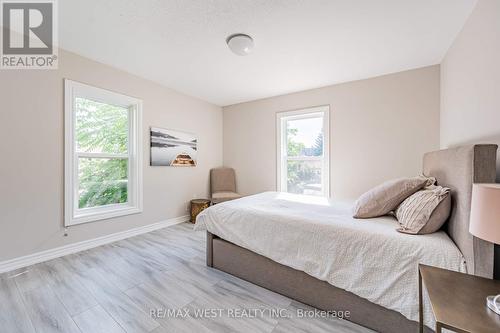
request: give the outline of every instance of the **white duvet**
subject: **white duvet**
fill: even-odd
[[[195,228],[199,230],[206,229],[210,232],[226,240],[285,265],[305,272],[310,275],[382,306],[399,312],[411,320],[418,321],[418,263],[430,265],[462,272],[466,271],[465,260],[456,246],[443,231],[428,235],[415,235],[403,234],[396,231],[397,222],[392,216],[362,220],[352,218],[351,204],[331,201],[321,198],[273,192],[266,192],[215,205],[205,210],[198,216]],[[424,301],[424,319],[427,326],[434,327],[434,320],[427,297]]]

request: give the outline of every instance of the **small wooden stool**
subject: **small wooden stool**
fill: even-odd
[[[190,222],[194,223],[196,222],[196,218],[199,213],[210,206],[211,201],[207,199],[194,199],[190,201]]]

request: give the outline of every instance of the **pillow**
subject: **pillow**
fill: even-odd
[[[401,226],[396,230],[403,233],[416,234],[426,234],[433,233],[439,230],[448,218],[451,210],[451,197],[449,189],[439,186],[430,186],[422,190],[417,192],[403,201],[396,211],[396,216]]]
[[[435,178],[430,178],[423,176],[417,176],[419,177],[407,178],[402,178],[388,181],[374,188],[360,196],[354,205],[353,217],[358,218],[371,218],[385,215],[394,210],[408,197],[424,187],[431,185],[435,183]]]

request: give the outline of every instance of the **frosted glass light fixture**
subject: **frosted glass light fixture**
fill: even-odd
[[[254,42],[252,38],[248,35],[239,33],[240,34],[234,34],[227,37],[226,42],[228,46],[232,52],[238,55],[243,56],[247,55],[251,53],[254,47]]]

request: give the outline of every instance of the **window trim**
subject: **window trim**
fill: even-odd
[[[143,191],[142,180],[143,176],[142,121],[142,100],[107,90],[66,79],[64,84],[65,141],[65,163],[64,222],[64,226],[69,226],[143,212]],[[120,106],[129,109],[129,131],[128,154],[98,153],[79,153],[76,149],[75,131],[74,102],[76,97],[86,98],[98,102]],[[115,204],[81,209],[78,206],[78,158],[86,156],[96,158],[128,158],[128,203]]]
[[[286,163],[289,159],[304,160],[319,160],[323,159],[322,186],[323,192],[323,196],[328,198],[331,196],[330,189],[330,123],[329,119],[330,107],[329,105],[322,105],[324,106],[319,106],[289,111],[277,112],[276,115],[276,170],[276,190],[282,192],[286,192],[287,186],[286,172],[282,172],[282,170],[286,170]],[[287,157],[286,152],[286,136],[283,132],[283,126],[286,120],[291,120],[306,119],[314,117],[315,114],[323,116],[323,146],[324,154],[323,158],[313,157],[302,157],[298,158],[292,157]]]

